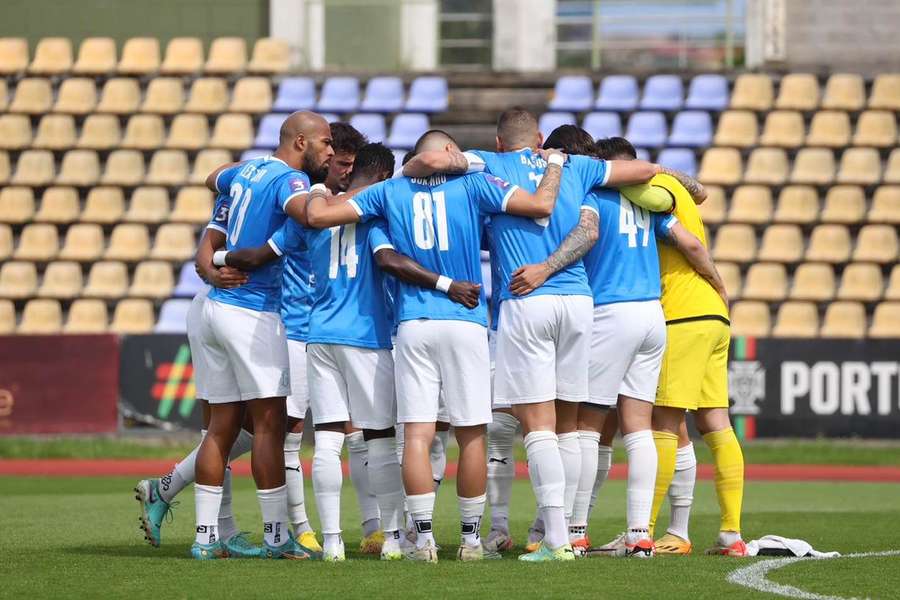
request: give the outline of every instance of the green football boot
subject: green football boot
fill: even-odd
[[[226,550],[230,558],[259,558],[262,554],[262,548],[251,543],[246,536],[246,532],[239,532],[231,537],[223,543]]]
[[[161,540],[161,525],[167,516],[171,521],[171,505],[163,500],[159,494],[159,480],[154,478],[149,480],[141,480],[134,489],[136,493],[135,498],[139,501],[141,508],[141,515],[139,519],[141,523],[140,529],[144,531],[146,540],[154,547],[159,547]]]

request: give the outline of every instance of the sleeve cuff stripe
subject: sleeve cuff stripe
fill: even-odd
[[[594,213],[599,217],[599,211],[593,207],[588,205],[582,205],[580,210],[586,210],[590,211]]]
[[[270,238],[267,242],[267,243],[272,250],[279,256],[283,256],[283,252],[282,251],[278,246],[273,239]]]
[[[359,205],[356,203],[355,199],[352,198],[347,201],[354,209],[361,218],[363,216],[363,212]]]
[[[604,176],[601,185],[605,187],[611,176],[611,172],[612,166],[610,161],[604,160],[603,162],[605,166],[604,172]]]
[[[210,223],[207,225],[207,229],[212,229],[220,232],[227,235],[227,230],[221,226],[217,224]]]
[[[383,249],[389,249],[393,250],[396,248],[391,244],[387,243],[383,243],[378,245],[374,247],[372,251],[373,253],[374,254]]]
[[[512,185],[510,190],[506,193],[501,203],[501,211],[506,212],[508,202],[514,192],[520,188],[516,185]]]
[[[302,195],[308,194],[310,192],[307,190],[299,192],[298,192],[291,195],[286,199],[285,200],[282,205],[282,210],[284,210],[290,201],[295,198]]]

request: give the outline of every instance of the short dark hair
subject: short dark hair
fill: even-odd
[[[348,123],[342,122],[334,122],[330,124],[332,140],[332,147],[336,153],[341,152],[351,154],[355,154],[367,143],[367,139],[357,130]]]
[[[455,140],[450,134],[443,130],[439,129],[431,129],[422,134],[416,143],[412,153],[413,156],[421,152],[425,146],[433,142],[437,142],[443,145],[450,143],[456,144]]]
[[[558,127],[552,132],[544,142],[543,147],[546,149],[559,149],[568,154],[593,156],[596,150],[593,138],[583,129],[575,125],[570,124],[566,124]]]
[[[630,156],[632,160],[637,158],[637,154],[633,145],[626,139],[622,137],[615,136],[607,138],[600,138],[595,142],[596,156],[599,158],[608,160],[614,157],[623,155]]]
[[[403,156],[401,161],[401,165],[405,165],[414,157],[415,153],[411,150],[406,152]]]
[[[393,152],[381,143],[369,143],[362,146],[356,153],[356,157],[353,168],[353,176],[373,177],[380,176],[386,173],[389,177],[393,172],[395,167],[395,158]]]
[[[532,113],[523,107],[519,106],[515,106],[505,110],[499,115],[497,123],[497,135],[505,145],[513,146],[524,143],[533,143],[531,137],[538,129],[538,121]]]

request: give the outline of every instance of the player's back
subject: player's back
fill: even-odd
[[[308,338],[311,303],[311,267],[303,227],[291,219],[286,219],[284,224],[272,237],[269,243],[283,258],[283,276],[280,313],[284,324],[287,338],[292,340],[305,342]]]

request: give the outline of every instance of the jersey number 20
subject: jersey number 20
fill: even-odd
[[[445,197],[444,192],[436,192],[432,194],[421,191],[414,194],[412,201],[414,224],[414,239],[416,244],[420,249],[429,250],[434,247],[436,237],[439,251],[447,251],[449,247],[448,230]]]

